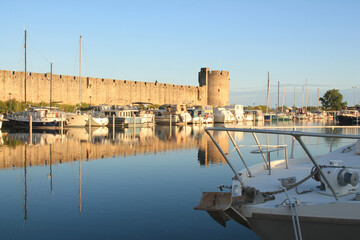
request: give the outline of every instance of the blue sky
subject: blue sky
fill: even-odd
[[[196,86],[198,70],[203,67],[208,67],[213,70],[225,70],[230,72],[230,102],[247,105],[266,104],[267,71],[271,71],[271,95],[270,104],[273,108],[277,102],[277,85],[280,81],[280,106],[282,102],[283,87],[286,83],[285,105],[294,105],[294,85],[296,89],[296,106],[302,105],[302,89],[308,79],[308,105],[316,105],[317,91],[319,87],[320,97],[329,89],[335,88],[340,90],[348,104],[353,106],[355,85],[356,103],[360,101],[360,10],[360,1],[355,0],[269,1],[252,0],[246,1],[155,1],[66,1],[20,1],[12,0],[1,3],[2,14],[0,16],[0,69],[24,71],[23,45],[24,41],[24,29],[28,31],[28,70],[34,72],[48,72],[50,67],[49,62],[54,62],[53,72],[57,74],[79,75],[79,35],[83,36],[82,53],[82,76],[99,77],[152,82],[156,80],[160,82]]]

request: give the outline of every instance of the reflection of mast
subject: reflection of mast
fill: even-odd
[[[26,223],[27,217],[27,160],[26,156],[27,150],[26,152],[27,148],[27,146],[25,143],[25,151],[24,168],[24,219]]]
[[[81,159],[79,159],[79,213],[81,214],[82,207],[81,190],[82,183],[81,182]]]
[[[53,187],[52,176],[52,146],[50,143],[49,147],[50,145],[50,186],[51,192],[53,191]]]
[[[81,214],[82,208],[81,187],[82,187],[81,178],[81,142],[79,142],[80,146],[79,162],[79,214]]]

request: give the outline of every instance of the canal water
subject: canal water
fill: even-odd
[[[259,239],[254,233],[234,221],[228,221],[226,229],[214,221],[206,212],[194,210],[204,191],[218,191],[217,186],[231,184],[232,172],[204,130],[204,126],[157,126],[153,128],[135,128],[115,129],[101,128],[89,130],[84,128],[66,130],[63,134],[48,132],[31,133],[3,130],[0,135],[0,239],[166,239]],[[256,143],[253,136],[247,133],[232,134],[249,166],[263,162],[262,156],[258,154],[251,154],[250,151],[256,149]],[[314,155],[320,155],[355,141],[346,140],[306,137],[304,141]],[[280,145],[286,144],[288,148],[288,156],[294,158],[306,156],[299,146],[291,137],[257,135],[261,144]],[[323,126],[329,124],[324,122],[306,122],[296,124],[296,130],[345,134],[359,134],[358,129],[348,129],[314,128],[300,129],[301,126]],[[231,142],[226,134],[214,133],[215,137],[222,148],[228,151],[229,157],[237,169],[244,168]],[[270,154],[272,160],[285,158],[283,151]],[[286,127],[293,126],[293,122],[275,124]]]

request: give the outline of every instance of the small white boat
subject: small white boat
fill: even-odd
[[[171,123],[174,124],[186,124],[191,122],[191,115],[187,112],[186,107],[186,106],[182,104],[179,104],[175,105],[163,105],[159,107],[159,109],[154,111],[155,117],[155,122],[161,124],[170,124],[170,116],[171,118]]]
[[[92,127],[103,127],[108,125],[109,121],[109,119],[103,115],[98,115],[94,113],[90,115],[86,123],[87,126],[89,126],[89,120]]]
[[[83,127],[87,124],[88,120],[89,117],[87,113],[82,113],[79,111],[74,112],[76,113],[67,113],[66,115],[65,126],[68,127]]]
[[[360,160],[360,141],[341,148],[320,157],[315,158],[307,148],[301,137],[322,137],[360,139],[360,135],[342,135],[319,133],[309,133],[294,131],[285,131],[254,129],[218,128],[207,128],[206,130],[235,175],[229,192],[204,192],[199,205],[194,209],[207,211],[213,219],[225,227],[227,221],[232,219],[252,230],[262,239],[317,239],[336,240],[352,236],[360,236],[360,193],[359,182]],[[209,131],[246,132],[257,134],[277,134],[293,136],[299,143],[307,155],[307,158],[293,159],[287,159],[286,154],[284,160],[271,161],[268,157],[264,163],[248,167],[245,160],[241,158],[245,168],[239,172],[235,170],[229,158],[225,153],[228,149],[223,150]],[[253,153],[269,153],[277,149],[286,149],[286,145],[281,146],[263,146],[258,150],[251,151]]]
[[[238,105],[232,104],[234,105],[229,105],[224,107],[231,112],[235,117],[237,122],[243,122],[245,120],[245,116],[244,107],[243,105]]]
[[[263,122],[264,120],[264,116],[261,110],[245,110],[245,117],[246,121],[256,121]]]
[[[132,106],[105,105],[101,105],[94,108],[94,112],[96,116],[105,116],[108,120],[108,124],[109,126],[113,125],[113,118],[115,121],[115,125],[127,126],[132,125],[144,126],[154,124],[154,114],[150,113]]]
[[[236,121],[235,117],[232,112],[224,108],[220,107],[216,107],[213,109],[214,113],[214,122],[219,123],[232,123]]]

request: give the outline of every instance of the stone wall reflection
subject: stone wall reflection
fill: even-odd
[[[129,128],[113,131],[112,129],[104,128],[93,129],[90,135],[89,129],[81,128],[67,129],[63,135],[52,133],[33,133],[30,137],[29,133],[0,133],[0,169],[16,167],[23,167],[26,158],[27,165],[46,165],[50,164],[50,157],[52,164],[62,163],[83,160],[99,159],[113,157],[123,157],[136,155],[185,149],[194,149],[198,148],[198,160],[200,165],[204,165],[226,163],[214,144],[204,131],[204,126],[173,126],[171,129],[167,126],[157,126],[154,128]],[[221,147],[227,151],[229,145],[229,141],[226,133],[219,132],[214,135]]]

